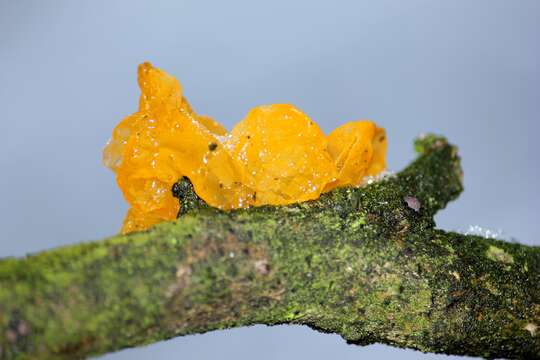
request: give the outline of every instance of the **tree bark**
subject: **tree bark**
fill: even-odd
[[[183,199],[182,215],[176,221],[161,224],[143,232],[60,248],[21,258],[0,259],[0,359],[73,359],[96,355],[184,335],[255,324],[304,324],[320,331],[340,334],[347,342],[364,345],[376,342],[428,352],[500,358],[540,359],[540,248],[438,230],[434,227],[433,215],[462,191],[462,175],[456,149],[440,137],[426,136],[415,143],[421,156],[399,174],[361,188],[342,188],[323,195],[318,200],[287,206],[270,206],[225,212],[205,206],[192,191],[188,182],[180,182],[174,192]]]

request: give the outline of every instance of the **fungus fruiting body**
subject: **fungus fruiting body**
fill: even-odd
[[[172,76],[146,62],[138,67],[138,81],[141,92],[138,111],[122,120],[114,129],[112,135],[103,152],[103,163],[115,172],[117,182],[130,206],[122,228],[123,233],[145,229],[156,223],[177,218],[180,206],[178,200],[173,197],[171,188],[182,176],[189,178],[198,196],[211,206],[226,210],[260,205],[283,205],[315,199],[322,193],[343,186],[358,186],[365,176],[377,174],[384,170],[387,143],[384,130],[371,121],[351,121],[337,128],[326,137],[318,125],[299,109],[290,104],[276,104],[255,107],[229,132],[220,124],[208,116],[196,114],[185,98],[180,83]]]

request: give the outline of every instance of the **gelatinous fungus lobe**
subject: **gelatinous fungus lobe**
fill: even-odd
[[[332,131],[328,137],[328,151],[333,159],[338,172],[336,181],[329,183],[324,191],[328,191],[337,187],[349,185],[358,186],[365,176],[378,174],[386,168],[385,157],[387,148],[385,130],[376,126],[376,124],[370,121],[353,121],[344,124]]]
[[[265,106],[261,106],[251,110],[243,120],[234,127],[229,141],[233,157],[241,163],[244,168],[244,182],[254,193],[253,205],[259,205],[270,204],[277,205],[294,203],[318,198],[328,182],[334,180],[337,176],[335,167],[331,158],[326,150],[327,146],[327,140],[317,124],[294,106],[286,104],[276,104]]]
[[[223,126],[209,117],[196,114],[183,95],[179,81],[148,63],[142,63],[138,70],[138,81],[141,92],[138,111],[122,120],[114,129],[112,135],[103,152],[103,163],[116,173],[117,182],[130,206],[122,229],[124,233],[145,229],[159,222],[176,218],[180,207],[172,192],[172,186],[182,177],[189,178],[198,196],[211,206],[223,209],[231,209],[251,206],[289,204],[318,198],[323,191],[328,191],[338,186],[359,185],[364,176],[377,174],[385,168],[386,139],[384,130],[369,121],[350,122],[336,129],[327,138],[311,119],[293,105],[279,104],[256,107],[229,134]]]
[[[111,139],[104,149],[103,158],[105,165],[115,171],[118,184],[131,207],[124,222],[123,233],[143,229],[157,222],[176,218],[179,207],[178,201],[172,196],[171,187],[182,176],[188,176],[200,193],[208,193],[211,186],[218,187],[217,182],[206,169],[207,157],[225,167],[231,167],[232,160],[225,151],[210,151],[210,145],[219,142],[217,137],[224,133],[224,128],[208,117],[200,117],[195,114],[187,101],[182,95],[182,88],[176,79],[148,63],[142,63],[138,70],[138,80],[141,91],[138,112],[123,119],[114,130]],[[213,205],[221,205],[213,201],[208,201]]]

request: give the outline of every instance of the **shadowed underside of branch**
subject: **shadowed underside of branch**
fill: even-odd
[[[362,188],[343,188],[324,194],[319,200],[288,206],[255,208],[225,212],[204,206],[192,191],[189,182],[182,181],[175,188],[175,193],[182,198],[183,214],[177,221],[158,225],[148,231],[60,248],[19,259],[0,259],[0,359],[51,358],[82,358],[183,335],[254,324],[304,324],[320,331],[340,334],[347,342],[364,345],[377,342],[429,352],[489,357],[540,359],[540,248],[441,231],[434,228],[433,215],[462,192],[462,176],[456,149],[442,138],[429,136],[417,141],[418,159],[398,175]]]

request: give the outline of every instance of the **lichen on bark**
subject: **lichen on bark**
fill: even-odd
[[[179,220],[158,225],[147,231],[60,248],[18,259],[10,258],[0,260],[0,359],[53,358],[82,358],[183,335],[254,324],[304,324],[320,331],[337,333],[349,342],[362,345],[377,342],[429,352],[482,356],[488,358],[540,359],[540,248],[436,230],[432,216],[462,191],[462,175],[456,148],[440,137],[426,136],[416,142],[419,158],[397,175],[361,188],[341,188],[325,194],[317,200],[286,206],[268,206],[224,212],[207,206],[196,197],[185,179],[175,185],[175,193],[185,200]]]

